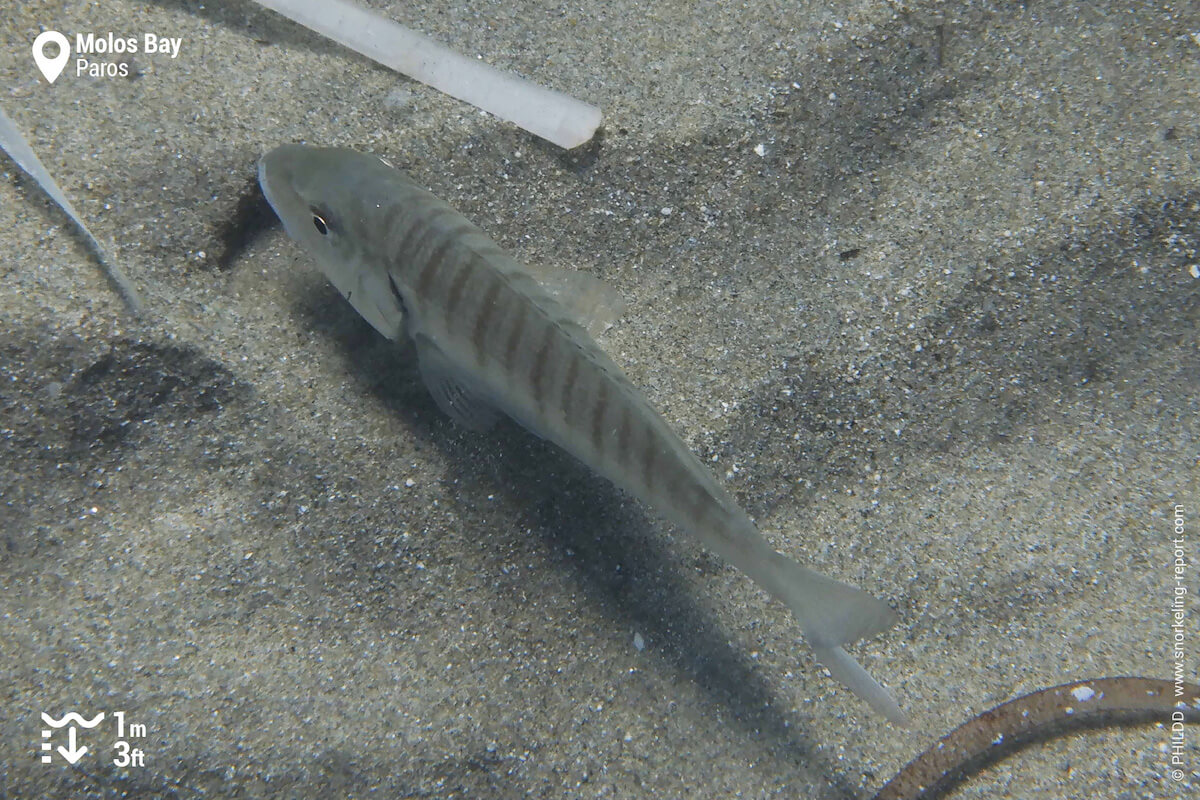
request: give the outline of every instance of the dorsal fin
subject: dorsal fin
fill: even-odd
[[[612,326],[624,311],[625,303],[616,290],[599,278],[578,270],[540,266],[531,266],[517,261],[499,249],[490,240],[483,238],[491,251],[487,255],[488,262],[507,278],[512,286],[525,293],[559,322],[571,323],[586,331],[593,338]]]
[[[602,280],[584,272],[574,270],[547,268],[532,269],[529,274],[538,284],[546,295],[551,299],[565,312],[564,316],[584,329],[593,337],[598,336],[614,324],[624,311],[625,303],[616,290]]]

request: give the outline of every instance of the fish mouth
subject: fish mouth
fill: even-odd
[[[258,163],[258,179],[262,192],[291,238],[301,242],[309,242],[307,235],[312,230],[305,230],[311,218],[309,206],[298,188],[299,179],[311,166],[316,148],[298,144],[285,144],[276,147],[261,157]]]
[[[258,163],[258,181],[263,192],[276,214],[283,218],[281,203],[285,199],[284,188],[291,186],[295,160],[298,150],[302,146],[289,144],[276,147],[261,157]]]

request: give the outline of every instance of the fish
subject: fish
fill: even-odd
[[[878,713],[900,726],[908,719],[894,698],[845,649],[846,645],[892,628],[898,618],[889,605],[865,592],[806,567],[772,548],[746,513],[593,338],[593,332],[620,311],[603,282],[580,271],[534,269],[517,262],[456,210],[377,156],[346,149],[282,144],[261,157],[258,170],[260,186],[286,231],[365,320],[388,340],[412,340],[421,376],[439,408],[468,430],[486,431],[504,414],[536,435],[555,444],[699,540],[791,609],[817,661]]]

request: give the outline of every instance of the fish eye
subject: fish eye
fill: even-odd
[[[313,215],[313,224],[320,235],[325,236],[329,233],[329,228],[325,220],[321,215],[314,212]]]

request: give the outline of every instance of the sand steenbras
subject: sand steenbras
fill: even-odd
[[[553,442],[684,529],[739,568],[792,610],[818,660],[879,713],[900,724],[906,719],[894,699],[842,647],[891,627],[895,618],[889,606],[859,590],[804,567],[771,548],[748,516],[595,342],[576,308],[583,304],[605,305],[598,282],[579,273],[536,273],[510,257],[465,217],[378,157],[344,149],[282,145],[261,158],[258,175],[265,194],[289,233],[311,256],[347,300],[379,333],[392,340],[406,335],[415,343],[421,375],[442,411],[474,431],[488,428],[503,412],[534,433]]]

